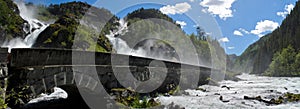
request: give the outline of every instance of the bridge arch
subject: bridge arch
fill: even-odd
[[[26,83],[23,85],[28,86],[30,94],[32,97],[36,97],[42,93],[49,93],[49,91],[55,87],[57,87],[65,85],[73,85],[79,88],[83,88],[87,89],[91,91],[91,93],[96,93],[95,90],[101,83],[94,78],[96,77],[92,77],[83,72],[74,71],[72,70],[72,66],[63,66],[58,67],[45,67],[41,68],[37,67],[33,68],[34,67],[23,69],[28,73],[24,74],[23,79],[26,79]],[[79,80],[78,83],[75,83],[75,79]]]

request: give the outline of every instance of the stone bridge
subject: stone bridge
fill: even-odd
[[[194,88],[200,85],[207,84],[212,71],[217,72],[219,71],[208,67],[191,65],[168,61],[151,59],[147,58],[115,54],[94,52],[80,51],[56,49],[49,49],[20,48],[16,49],[12,49],[10,54],[6,54],[1,51],[2,61],[7,62],[9,79],[8,80],[8,90],[15,89],[26,86],[33,97],[50,90],[55,86],[70,85],[75,85],[79,87],[85,88],[91,91],[91,93],[97,93],[103,89],[107,92],[110,92],[114,88],[123,88],[127,85],[131,86],[135,89],[146,87],[142,85],[132,86],[133,83],[126,83],[127,77],[133,76],[137,81],[147,81],[156,76],[158,79],[163,81],[159,87],[152,91],[156,93],[165,93],[173,89],[178,85],[187,86],[187,88]],[[159,72],[160,72],[167,72],[164,78]],[[120,81],[125,81],[125,83],[120,83]],[[190,81],[195,79],[199,81]],[[196,82],[196,84],[192,84],[192,82]],[[128,71],[132,73],[125,73]],[[6,56],[8,58],[2,58]],[[127,81],[131,82],[133,81],[127,80]],[[182,86],[181,89],[185,89]],[[145,84],[150,85],[152,84]]]

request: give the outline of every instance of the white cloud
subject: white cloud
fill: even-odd
[[[243,35],[240,31],[236,30],[233,32],[234,35],[239,36],[243,36]]]
[[[219,39],[219,42],[225,42],[223,43],[229,42],[229,39],[226,37]]]
[[[287,5],[285,7],[285,11],[283,12],[277,12],[277,15],[282,17],[285,18],[287,14],[291,14],[290,13],[294,7],[294,5],[292,4]]]
[[[226,47],[229,49],[235,49],[235,47]]]
[[[191,5],[186,2],[182,3],[175,4],[175,6],[168,5],[161,8],[160,9],[161,12],[165,14],[169,14],[173,15],[178,14],[182,14],[186,12],[191,9]]]
[[[251,30],[251,33],[260,36],[258,37],[262,37],[264,32],[270,32],[276,29],[279,25],[277,22],[272,21],[268,20],[264,20],[264,21],[257,22],[257,24],[255,28],[255,30]]]
[[[239,31],[241,31],[246,34],[250,34],[250,32],[242,28],[239,28]]]
[[[176,21],[176,25],[177,24],[181,25],[181,29],[182,28],[187,25],[186,22],[182,21]]]
[[[208,12],[214,15],[218,15],[221,19],[226,20],[226,18],[231,17],[233,17],[232,12],[232,8],[231,10],[232,4],[236,1],[234,0],[202,0],[204,1],[200,2],[200,5],[204,7],[205,9],[201,11],[206,12]]]
[[[190,2],[194,2],[196,0],[189,0]]]

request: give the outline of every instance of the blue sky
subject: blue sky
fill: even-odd
[[[195,25],[199,25],[204,28],[205,31],[223,43],[227,54],[235,54],[239,55],[251,44],[258,40],[262,36],[270,32],[279,26],[285,17],[293,7],[297,0],[76,0],[79,1],[83,1],[98,7],[103,7],[111,11],[115,14],[120,17],[124,17],[127,13],[132,11],[141,7],[148,8],[153,8],[160,9],[164,13],[170,16],[181,24],[184,31],[189,34],[195,32]],[[74,0],[26,0],[34,3],[41,4],[46,4],[48,5],[52,3],[55,4],[64,2],[73,1]]]

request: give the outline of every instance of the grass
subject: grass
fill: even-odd
[[[154,100],[153,98],[146,96],[141,97],[141,96],[132,90],[130,90],[122,88],[115,88],[117,89],[112,89],[113,92],[124,93],[128,93],[128,95],[126,96],[122,96],[122,94],[118,95],[115,100],[119,106],[123,107],[136,108],[149,108],[157,106],[160,106],[160,103]]]
[[[122,105],[127,107],[134,108],[149,108],[153,107],[158,106],[161,104],[153,99],[154,98],[143,97],[143,100],[142,98],[141,100],[139,95],[136,96],[130,96],[122,98],[117,98],[117,100],[116,101]]]
[[[7,104],[5,102],[5,97],[3,93],[5,93],[3,89],[0,87],[0,108],[3,109],[7,108]]]

